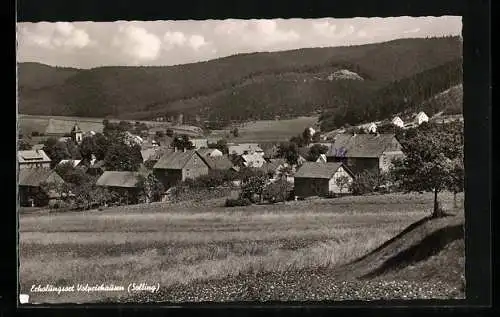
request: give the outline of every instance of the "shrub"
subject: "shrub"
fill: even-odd
[[[365,171],[358,174],[354,179],[350,186],[353,195],[361,195],[373,192],[375,191],[378,185],[379,181],[378,176],[371,172]]]
[[[250,200],[247,198],[242,198],[232,199],[228,198],[225,203],[225,207],[229,207],[244,206],[248,206],[252,204]]]
[[[290,194],[293,190],[293,185],[289,182],[283,179],[281,179],[269,184],[264,188],[263,194],[263,198],[268,201],[273,202],[283,202],[289,199]]]

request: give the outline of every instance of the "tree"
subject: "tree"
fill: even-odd
[[[301,136],[303,141],[304,146],[305,145],[309,145],[311,143],[312,139],[312,137],[311,132],[309,128],[306,128],[303,132]]]
[[[340,192],[342,193],[345,188],[349,185],[349,177],[345,176],[346,175],[342,175],[335,179],[336,184],[338,187]]]
[[[407,136],[402,142],[403,150],[405,154],[405,158],[394,161],[392,172],[394,178],[399,184],[402,189],[408,192],[419,192],[430,191],[434,193],[434,199],[433,216],[437,217],[441,216],[443,212],[439,205],[438,199],[438,195],[441,191],[449,189],[455,192],[463,189],[463,130],[458,126],[443,126],[430,125],[422,129],[416,129],[416,132],[410,137]]]
[[[235,127],[231,132],[234,137],[238,137],[239,135],[239,131],[237,127]]]
[[[81,168],[75,167],[69,162],[62,164],[58,164],[55,168],[56,173],[66,182],[74,185],[79,186],[85,183],[90,181],[90,176],[84,172]]]
[[[189,136],[184,134],[185,135],[181,135],[173,139],[171,146],[178,149],[179,150],[184,150],[182,149],[190,150],[194,148],[193,144],[192,143],[189,139]]]
[[[312,137],[312,142],[319,142],[320,140],[321,134],[318,132],[316,132]]]
[[[141,189],[140,200],[147,203],[151,202],[160,201],[165,190],[163,185],[154,174],[151,173],[146,176],[141,176],[139,182],[139,188]]]
[[[285,158],[289,165],[296,165],[298,161],[299,156],[299,152],[297,144],[292,142],[289,142],[285,143],[281,143],[278,148],[278,157]]]
[[[54,168],[61,160],[66,159],[70,159],[71,155],[68,149],[66,142],[59,141],[54,138],[48,138],[44,143],[44,150],[51,160],[51,168]]]
[[[21,139],[18,142],[18,150],[31,150],[32,146],[31,145],[27,140]]]
[[[123,142],[119,142],[115,143],[112,143],[109,148],[104,159],[104,164],[106,169],[114,171],[137,171],[140,166],[142,162],[142,156],[140,150],[140,146],[136,144],[130,145]]]
[[[79,150],[83,160],[90,161],[93,153],[95,156],[96,147],[95,138],[91,136],[85,136],[79,146]]]
[[[327,146],[319,144],[315,144],[311,146],[309,150],[309,154],[307,159],[310,161],[316,161],[319,157],[321,154],[325,154],[327,153],[329,149]]]
[[[96,133],[93,137],[94,142],[94,146],[93,153],[95,156],[97,160],[103,160],[107,152],[110,143],[106,136],[100,133]]]
[[[240,196],[242,198],[250,199],[251,201],[256,202],[253,196],[257,196],[259,201],[262,201],[262,196],[266,182],[266,177],[264,176],[252,176],[249,178],[242,184]]]

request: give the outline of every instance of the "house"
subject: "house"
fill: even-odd
[[[276,158],[278,159],[271,159],[266,162],[262,167],[262,169],[266,174],[270,176],[272,182],[278,180],[286,168],[287,169],[292,173],[294,172],[293,168],[288,164],[286,160],[281,158]],[[291,182],[292,184],[294,180],[291,175],[287,175],[287,181]]]
[[[317,160],[316,161],[316,162],[321,163],[327,163],[327,158],[325,154],[320,154]]]
[[[223,152],[218,149],[212,148],[201,148],[203,149],[198,149],[197,151],[201,156],[208,157],[220,157],[224,155]]]
[[[404,156],[401,145],[396,138],[394,134],[338,134],[326,155],[328,162],[343,162],[350,170],[356,174],[365,171],[369,171],[378,174],[382,172],[387,172],[392,164],[392,160]]]
[[[138,172],[120,171],[105,171],[98,179],[96,183],[97,186],[105,188],[118,193],[125,199],[125,204],[133,203],[137,203],[139,199],[140,189],[140,175]]]
[[[64,184],[64,180],[54,171],[48,168],[27,168],[19,170],[19,177],[18,184],[20,204],[21,206],[36,207],[47,206],[50,202],[61,198],[61,195],[54,190],[48,190],[41,186],[45,183],[60,184]]]
[[[396,116],[391,120],[392,124],[400,128],[403,128],[404,127],[404,123],[402,119],[398,116]]]
[[[37,151],[37,150],[41,150],[46,146],[43,144],[35,144],[32,146],[32,150]]]
[[[426,112],[421,111],[415,116],[414,120],[417,125],[421,125],[422,123],[427,122],[429,121],[429,117],[424,113]]]
[[[210,170],[229,170],[233,167],[233,163],[230,161],[228,157],[224,156],[212,156],[214,157],[208,156],[201,156],[204,162],[206,163]]]
[[[305,162],[297,171],[294,176],[294,187],[295,195],[299,197],[322,196],[326,196],[330,194],[346,194],[350,193],[350,185],[354,179],[354,175],[343,163],[339,162],[320,163],[316,162]]]
[[[187,179],[193,179],[202,175],[208,175],[209,167],[205,162],[198,152],[194,150],[187,150],[179,151],[174,148],[174,151],[170,151],[164,154],[153,167],[154,174],[163,184],[166,189],[175,185],[179,182],[184,181]]]
[[[263,166],[263,165],[266,161],[264,158],[263,153],[253,152],[254,153],[240,155],[236,165],[238,165],[244,167],[250,167],[259,168]]]
[[[194,149],[197,149],[208,148],[208,140],[204,138],[193,138],[189,140],[191,141],[191,142],[194,147]]]
[[[230,155],[233,154],[239,155],[257,153],[261,154],[263,157],[264,153],[264,152],[260,146],[256,143],[244,143],[246,144],[230,145],[228,147],[228,151]]]
[[[18,152],[18,161],[20,169],[31,168],[50,168],[51,159],[47,155],[43,150],[23,150]]]
[[[374,122],[367,124],[359,126],[368,133],[376,133],[377,129],[377,127],[376,123],[372,123]]]

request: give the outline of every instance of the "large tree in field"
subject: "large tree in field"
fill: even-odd
[[[439,206],[438,199],[438,194],[442,191],[447,190],[451,190],[456,193],[463,190],[463,131],[461,125],[454,123],[450,125],[439,125],[429,124],[414,131],[409,135],[400,140],[405,154],[405,159],[395,160],[392,172],[394,179],[398,182],[402,189],[408,192],[421,192],[428,191],[434,193],[434,201],[433,216],[441,216],[443,212]]]
[[[309,150],[309,154],[307,159],[310,161],[316,161],[319,157],[321,154],[325,154],[327,153],[329,149],[328,146],[327,146],[320,144],[315,144],[311,146]]]

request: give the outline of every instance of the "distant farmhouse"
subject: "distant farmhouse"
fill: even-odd
[[[411,118],[411,116],[407,123],[405,123],[404,128],[412,128],[417,127],[423,123],[429,121],[429,118],[426,113],[422,111]]]
[[[110,189],[121,194],[121,196],[125,199],[124,203],[127,204],[133,203],[137,203],[140,189],[139,187],[140,183],[140,175],[138,172],[118,171],[105,171],[98,179],[96,183],[97,186],[105,188]]]
[[[47,155],[43,150],[23,150],[18,152],[18,161],[20,169],[33,168],[50,168],[51,159]]]
[[[208,148],[208,140],[204,138],[192,138],[190,140],[192,144],[196,150],[204,148]]]
[[[174,151],[165,153],[158,161],[153,168],[154,173],[163,184],[166,189],[176,185],[176,184],[189,178],[193,179],[202,175],[207,175],[209,172],[209,167],[197,151],[193,150],[187,150],[179,151],[174,149]]]
[[[403,128],[404,127],[404,123],[402,119],[398,116],[396,116],[392,119],[391,123],[396,126],[400,128]]]
[[[299,197],[322,196],[326,196],[330,194],[345,194],[350,193],[350,185],[353,181],[354,175],[349,169],[340,162],[335,163],[331,162],[327,163],[309,162],[304,162],[294,175],[294,187],[295,195]],[[345,182],[339,187],[339,179]]]
[[[205,148],[197,150],[198,153],[204,157],[222,157],[224,154],[218,149],[208,148]]]
[[[20,205],[24,207],[39,207],[46,206],[52,201],[62,198],[56,191],[44,189],[42,185],[45,183],[64,184],[64,180],[54,171],[48,168],[28,168],[28,169],[19,169],[19,179],[18,184]]]
[[[266,161],[264,157],[263,153],[257,152],[252,152],[254,153],[240,155],[238,159],[237,160],[236,164],[241,167],[248,167],[259,168],[263,166],[263,165]]]
[[[233,164],[228,157],[223,155],[221,151],[217,149],[212,149],[204,148],[197,151],[198,153],[205,163],[206,163],[210,170],[228,170],[232,168]]]
[[[343,162],[350,170],[356,174],[365,171],[370,171],[377,174],[388,171],[391,165],[392,159],[403,157],[402,147],[393,134],[340,134],[336,136],[333,144],[326,155],[328,162]]]

